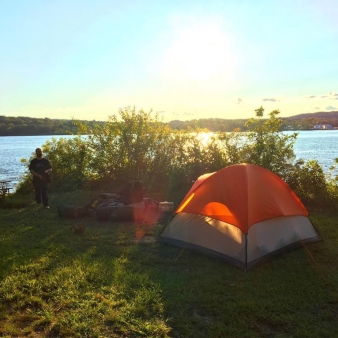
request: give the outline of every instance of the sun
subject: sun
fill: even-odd
[[[178,37],[169,48],[165,58],[164,67],[165,73],[171,77],[176,76],[180,77],[185,76],[196,81],[204,81],[209,79],[215,75],[227,75],[232,71],[235,60],[234,53],[228,36],[220,28],[217,24],[197,24],[186,28],[181,31]]]

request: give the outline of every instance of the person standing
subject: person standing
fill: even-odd
[[[47,159],[43,158],[43,154],[41,148],[35,149],[36,157],[30,162],[29,169],[33,177],[33,184],[35,192],[35,196],[37,204],[41,204],[41,200],[42,200],[44,208],[49,209],[48,192],[48,183],[50,183],[50,178],[49,174],[52,170],[51,164]]]

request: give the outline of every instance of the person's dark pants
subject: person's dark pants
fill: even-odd
[[[40,182],[34,182],[33,184],[35,192],[35,197],[37,204],[41,204],[41,199],[44,207],[48,206],[48,186],[47,182],[42,181]]]

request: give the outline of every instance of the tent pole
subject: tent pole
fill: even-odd
[[[302,245],[303,245],[306,250],[308,254],[311,258],[314,263],[316,262],[314,258],[311,254],[309,250],[307,248],[303,241],[301,240]]]
[[[186,247],[186,245],[185,245],[178,256],[177,257],[174,262],[175,263],[176,263],[178,259],[181,255]]]
[[[245,274],[247,271],[247,233],[245,236]]]

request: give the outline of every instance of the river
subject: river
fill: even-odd
[[[56,135],[50,136],[0,136],[0,180],[10,179],[15,186],[26,171],[27,173],[27,164],[20,162],[24,158],[28,160],[33,155],[36,148],[41,146],[48,140],[55,138],[57,139],[61,137],[70,138],[74,136],[68,135]],[[338,130],[312,130],[310,131],[299,131],[298,137],[294,147],[295,154],[297,159],[302,158],[306,160],[316,159],[326,172],[334,163],[335,158],[338,158]],[[290,134],[294,132],[287,131],[286,134]]]

